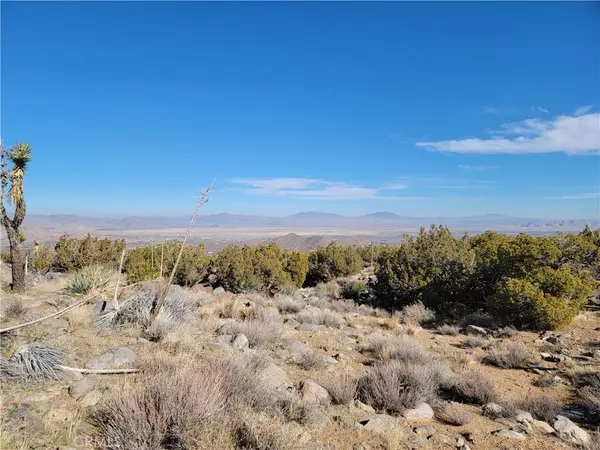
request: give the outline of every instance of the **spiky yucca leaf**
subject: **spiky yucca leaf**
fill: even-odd
[[[23,194],[23,180],[26,166],[31,160],[31,148],[29,144],[19,143],[8,152],[8,157],[13,164],[10,173],[10,180],[11,184],[8,194],[8,200],[16,205],[21,205],[24,199]]]

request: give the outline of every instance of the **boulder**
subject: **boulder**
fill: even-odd
[[[98,390],[93,390],[88,393],[82,398],[81,403],[84,406],[93,406],[97,404],[101,399],[102,398],[102,394],[103,393]]]
[[[248,338],[243,334],[239,334],[233,339],[232,344],[233,349],[241,350],[247,348],[249,344]]]
[[[586,446],[590,440],[589,434],[566,417],[559,415],[554,419],[553,427],[561,438],[577,445]]]
[[[268,387],[276,392],[286,391],[292,389],[293,385],[285,371],[274,363],[271,363],[261,371],[258,375],[258,379]]]
[[[411,421],[424,421],[431,420],[434,416],[434,412],[432,408],[429,404],[425,403],[421,403],[414,408],[404,411],[403,416],[406,420]]]
[[[226,293],[225,289],[222,287],[218,287],[213,290],[213,294],[217,295],[221,295]]]
[[[491,402],[486,404],[483,408],[483,412],[485,416],[496,417],[501,415],[503,411],[502,407],[496,403]]]
[[[129,348],[125,347],[117,347],[110,349],[103,354],[95,358],[88,360],[85,365],[85,368],[90,369],[112,369],[134,361],[137,356],[135,352]]]
[[[515,440],[522,441],[526,440],[526,436],[518,432],[508,429],[504,429],[491,433],[497,436],[511,439]]]
[[[317,383],[312,380],[304,380],[300,386],[303,400],[308,403],[315,403],[326,404],[330,402],[330,397],[328,391]]]
[[[539,431],[545,434],[551,434],[555,432],[555,430],[546,422],[538,420],[534,420],[530,422],[531,425],[534,430]]]
[[[80,380],[75,381],[71,382],[69,388],[68,392],[71,397],[76,399],[81,397],[91,391],[95,386],[95,381],[90,377],[85,377]]]
[[[529,412],[520,410],[517,410],[515,417],[515,420],[520,423],[527,422],[531,422],[534,420],[532,416]]]

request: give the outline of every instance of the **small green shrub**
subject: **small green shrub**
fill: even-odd
[[[100,265],[95,265],[91,266],[87,266],[77,271],[68,285],[66,289],[72,293],[83,294],[93,291],[101,291],[107,287],[111,280],[113,273],[111,269]]]
[[[315,251],[311,252],[308,261],[308,272],[306,277],[305,286],[314,286],[320,283],[331,281],[337,278],[358,273],[363,269],[363,262],[360,253],[356,248],[343,246],[332,243],[328,245],[319,247]]]
[[[88,234],[82,238],[71,238],[66,234],[61,236],[55,246],[56,255],[51,268],[56,271],[71,271],[81,269],[84,267],[99,264],[114,267],[118,267],[121,254],[125,246],[125,240],[119,240],[101,239]]]
[[[56,253],[53,247],[46,245],[41,244],[37,246],[29,252],[29,261],[28,265],[30,270],[33,272],[44,273],[51,269],[56,257]]]
[[[367,283],[363,281],[356,281],[343,284],[341,294],[343,298],[352,300],[357,301],[365,294],[370,290]]]

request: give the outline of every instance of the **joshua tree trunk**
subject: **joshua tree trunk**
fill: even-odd
[[[20,240],[18,231],[9,226],[5,226],[10,246],[10,252],[12,267],[12,290],[21,293],[25,291],[25,269],[24,256],[20,248]]]

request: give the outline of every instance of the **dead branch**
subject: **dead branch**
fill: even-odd
[[[120,261],[119,270],[117,276],[116,284],[115,288],[114,299],[113,304],[114,302],[115,309],[119,309],[118,296],[118,291],[120,279],[120,277],[123,266],[126,249],[124,248],[122,252],[121,258]]]
[[[71,309],[72,309],[85,303],[90,299],[86,298],[80,301],[61,310],[57,312],[41,318],[28,322],[2,329],[0,329],[0,334],[15,330],[20,328],[38,323],[46,320],[60,315]]]
[[[84,374],[118,374],[137,373],[141,371],[138,369],[133,369],[129,368],[125,369],[93,369],[77,368],[66,366],[60,365],[59,367],[64,370],[78,372]]]

